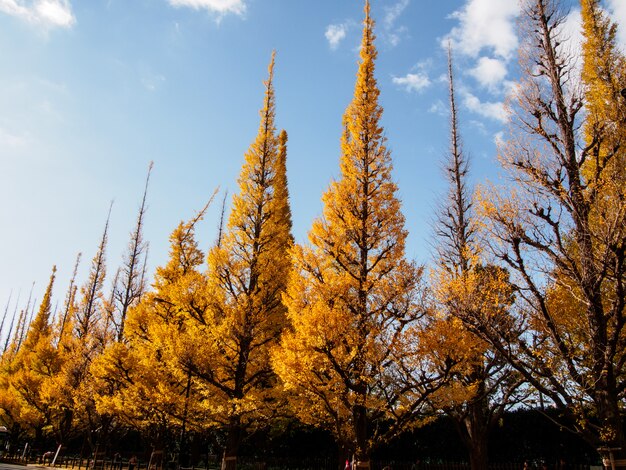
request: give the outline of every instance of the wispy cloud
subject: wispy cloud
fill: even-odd
[[[397,28],[393,31],[386,33],[386,38],[390,45],[394,47],[398,45],[401,41],[403,37],[408,37],[408,28],[404,26],[400,26],[402,27]]]
[[[461,94],[463,103],[467,109],[481,116],[501,122],[506,122],[508,115],[503,102],[483,102],[478,97],[467,90],[461,90]]]
[[[24,147],[27,143],[27,139],[25,135],[21,135],[12,133],[5,129],[0,126],[0,147],[3,147],[13,149]]]
[[[406,8],[409,4],[410,0],[400,0],[399,2],[391,6],[385,8],[385,14],[383,22],[385,28],[389,28],[393,27],[396,21]]]
[[[164,76],[160,74],[147,73],[142,76],[140,80],[144,88],[148,91],[153,92],[157,90],[166,80]]]
[[[505,144],[505,137],[504,132],[500,131],[501,132],[497,132],[494,136],[494,144],[499,147]]]
[[[0,0],[0,11],[34,24],[40,25],[46,28],[55,27],[68,28],[73,26],[76,21],[69,0]]]
[[[189,7],[198,10],[203,9],[220,15],[231,14],[235,14],[241,16],[245,14],[246,10],[246,5],[244,0],[168,0],[169,4],[175,7]]]
[[[440,100],[438,100],[432,104],[428,110],[429,113],[433,113],[442,116],[446,116],[448,113],[448,109],[445,104]]]
[[[162,74],[154,73],[147,72],[142,75],[141,79],[141,83],[146,90],[151,91],[155,91],[165,82],[165,78]]]
[[[406,26],[397,24],[398,20],[409,5],[411,0],[398,0],[397,2],[389,6],[384,7],[384,15],[381,21],[381,31],[379,32],[380,38],[393,47],[397,46],[403,38],[408,37],[409,31]],[[325,36],[330,48],[336,50],[351,30],[359,26],[361,22],[358,22],[353,19],[348,19],[343,22],[330,24],[326,27]]]
[[[475,129],[481,134],[483,135],[487,135],[488,134],[487,129],[483,121],[473,120],[475,119],[470,119],[468,122],[469,126],[470,126]]]
[[[325,36],[328,42],[331,49],[337,49],[342,40],[346,37],[347,32],[350,25],[346,22],[347,23],[334,24],[328,25],[325,32]]]
[[[399,0],[398,2],[385,8],[385,14],[382,23],[384,31],[383,37],[394,47],[398,45],[401,42],[402,38],[408,35],[408,28],[405,26],[396,26],[396,22],[408,6],[411,0]]]
[[[431,82],[429,78],[425,73],[421,72],[415,73],[409,73],[402,77],[392,77],[392,82],[397,85],[402,87],[408,92],[418,92],[429,86]]]

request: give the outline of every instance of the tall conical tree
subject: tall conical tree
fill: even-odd
[[[16,443],[24,429],[20,417],[20,402],[10,386],[11,373],[13,373],[12,364],[13,357],[9,352],[9,347],[17,314],[20,297],[21,292],[18,292],[17,298],[8,330],[5,334],[2,349],[0,353],[0,420],[4,426],[8,429],[11,435],[10,440],[11,444]]]
[[[38,299],[36,297],[33,301],[30,311],[26,310],[24,318],[23,317],[24,322],[23,322],[20,336],[18,346],[18,348],[21,347],[26,337],[28,331],[32,322],[35,317],[35,311]]]
[[[221,247],[222,240],[224,232],[225,226],[225,221],[226,207],[228,194],[228,190],[226,190],[223,197],[221,206],[220,215],[217,238],[214,244],[218,247]]]
[[[473,197],[468,186],[469,160],[462,148],[458,124],[452,61],[452,49],[448,47],[449,98],[450,102],[450,149],[444,162],[444,172],[448,185],[448,196],[441,208],[436,226],[438,260],[435,269],[436,282],[433,289],[437,300],[437,311],[428,333],[436,336],[433,342],[443,344],[434,356],[433,363],[443,359],[442,368],[451,359],[458,363],[449,385],[443,389],[437,403],[452,419],[468,451],[472,470],[482,470],[488,467],[488,435],[506,409],[518,401],[517,392],[522,382],[506,364],[504,357],[467,329],[461,322],[470,309],[482,308],[486,316],[496,316],[510,305],[506,302],[493,302],[498,298],[509,299],[512,292],[506,272],[493,266],[484,267],[481,240],[477,233],[478,220],[473,210]]]
[[[585,125],[586,141],[590,148],[585,163],[585,175],[590,184],[596,185],[598,179],[605,179],[601,173],[609,171],[613,172],[612,179],[620,181],[622,186],[626,178],[626,100],[622,93],[626,86],[626,58],[616,45],[617,24],[612,22],[598,0],[581,0],[581,13],[584,39],[582,47],[583,57],[582,79],[585,85],[585,106],[588,113]]]
[[[66,328],[66,326],[76,314],[77,305],[76,304],[76,296],[78,288],[76,281],[78,269],[82,255],[79,251],[77,255],[72,276],[68,288],[63,311],[59,319],[57,335],[57,344],[62,344],[65,336],[72,333],[70,328]]]
[[[75,335],[82,340],[94,332],[95,326],[99,323],[101,314],[100,309],[102,301],[102,291],[106,274],[106,249],[108,241],[108,230],[112,206],[111,202],[105,226],[97,252],[92,261],[88,282],[81,288],[82,300],[74,320]]]
[[[92,387],[89,372],[90,363],[102,350],[103,326],[104,314],[103,289],[106,273],[106,251],[111,210],[111,203],[108,213],[104,229],[95,255],[92,260],[88,280],[81,288],[79,305],[73,305],[76,292],[73,288],[68,292],[67,306],[68,312],[63,329],[63,333],[59,332],[57,348],[61,364],[59,373],[45,384],[45,392],[53,406],[52,427],[59,443],[63,443],[82,426],[88,441],[95,435],[92,431],[101,426],[100,434],[103,435],[108,431],[96,415]]]
[[[1,360],[3,361],[7,359],[10,355],[9,350],[9,346],[11,345],[13,330],[15,325],[15,321],[18,316],[19,303],[21,292],[21,290],[18,294],[14,309],[8,331],[5,335],[5,339],[4,344],[2,349],[2,353]]]
[[[36,316],[30,325],[22,346],[16,353],[10,366],[9,389],[18,399],[20,403],[20,415],[23,425],[31,427],[38,441],[42,436],[44,426],[50,423],[50,403],[42,390],[42,384],[56,373],[59,367],[58,355],[54,346],[50,323],[52,291],[56,273],[56,267],[53,267],[52,274]]]
[[[344,115],[344,132],[341,142],[340,179],[332,184],[323,196],[323,217],[315,221],[309,235],[311,247],[296,246],[293,251],[296,272],[291,276],[286,299],[292,330],[283,334],[281,346],[272,357],[275,369],[292,394],[293,409],[303,421],[331,429],[345,450],[355,453],[358,467],[368,468],[372,449],[411,422],[427,394],[422,393],[429,379],[414,372],[420,359],[412,355],[417,337],[409,335],[418,315],[416,296],[421,271],[406,260],[404,254],[406,231],[395,184],[392,180],[392,162],[380,122],[383,110],[379,103],[379,92],[374,74],[376,53],[370,6],[366,1],[360,60],[353,99]],[[386,421],[385,426],[373,426],[382,420]]]
[[[142,266],[143,257],[148,245],[143,239],[143,233],[144,219],[147,208],[146,204],[147,200],[147,194],[150,177],[154,162],[150,162],[145,182],[143,195],[134,230],[131,234],[127,252],[118,279],[119,281],[114,283],[114,290],[113,295],[116,302],[119,318],[112,319],[115,324],[117,341],[122,341],[124,337],[124,325],[127,313],[130,307],[138,302],[145,289],[143,277],[144,269]]]
[[[190,376],[190,370],[184,356],[192,353],[193,347],[177,347],[186,340],[185,324],[190,317],[206,310],[203,287],[206,283],[206,275],[199,271],[205,256],[198,248],[195,238],[195,226],[204,216],[210,202],[190,221],[180,223],[170,236],[170,255],[167,265],[157,268],[152,291],[147,293],[139,304],[129,309],[124,335],[125,341],[112,343],[92,364],[91,370],[96,379],[97,406],[102,414],[106,413],[114,416],[125,425],[141,430],[157,450],[165,450],[175,430],[184,427],[189,415],[195,412],[188,406],[189,400],[185,393]],[[166,450],[175,451],[172,446]]]
[[[19,350],[21,346],[25,336],[28,327],[29,321],[28,319],[29,315],[29,311],[31,307],[31,301],[33,305],[37,302],[32,302],[32,298],[35,282],[33,282],[30,290],[26,305],[23,310],[20,311],[20,315],[18,317],[18,322],[11,343],[9,355],[16,354]]]
[[[41,337],[50,335],[51,331],[50,325],[51,305],[52,290],[56,274],[56,266],[53,266],[51,277],[38,311],[37,315],[32,322],[23,344],[23,347],[31,352]]]
[[[275,194],[277,211],[279,212],[278,218],[286,225],[289,232],[291,235],[292,223],[292,219],[289,201],[289,194],[287,176],[287,168],[286,164],[287,160],[287,148],[288,134],[284,129],[279,133],[278,140],[279,144],[277,165],[275,187]]]
[[[233,207],[220,246],[212,249],[209,255],[209,294],[211,305],[203,324],[195,325],[201,338],[194,373],[204,384],[207,394],[205,403],[211,419],[225,426],[228,433],[223,465],[228,468],[235,467],[239,444],[246,430],[258,425],[271,415],[276,399],[272,386],[275,381],[269,361],[269,351],[277,341],[285,323],[285,309],[280,298],[285,289],[290,264],[288,250],[291,245],[290,220],[288,214],[285,167],[281,162],[279,149],[280,145],[275,126],[274,65],[274,52],[269,67],[258,135],[245,155],[245,160],[239,179],[240,192],[233,197]]]
[[[0,340],[4,335],[4,330],[5,322],[7,318],[11,301],[12,299],[12,291],[11,291],[5,307],[1,322],[0,323]]]
[[[456,105],[451,47],[448,46],[448,69],[450,113],[450,149],[444,165],[444,170],[449,188],[447,202],[442,208],[436,229],[436,233],[439,238],[438,250],[439,262],[456,274],[461,274],[470,268],[473,256],[476,251],[475,236],[476,228],[472,218],[472,199],[471,194],[467,187],[467,179],[469,168],[469,161],[462,147],[458,126],[458,118]]]

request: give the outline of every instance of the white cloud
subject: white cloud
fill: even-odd
[[[408,27],[402,26],[391,32],[388,32],[385,37],[392,47],[397,46],[401,42],[402,38],[408,36]]]
[[[416,63],[412,68],[412,70],[420,70],[422,71],[427,70],[432,68],[434,63],[432,58],[427,58]]]
[[[519,2],[510,0],[467,0],[463,8],[454,12],[451,17],[459,20],[459,26],[453,28],[443,42],[447,44],[448,40],[452,41],[454,49],[466,55],[477,57],[485,47],[496,56],[508,60],[517,48],[518,44],[518,39],[516,34],[515,19],[520,15],[521,9]]]
[[[418,92],[427,87],[432,83],[429,78],[426,74],[421,72],[416,73],[409,73],[403,77],[392,77],[392,82],[397,85],[404,87],[407,92]]]
[[[246,10],[246,5],[244,0],[168,0],[169,4],[175,7],[189,7],[198,10],[203,9],[223,15],[230,13],[236,14],[242,16]]]
[[[494,141],[495,145],[499,147],[503,145],[505,143],[505,139],[504,132],[502,131],[498,132],[494,135]]]
[[[445,104],[440,100],[438,100],[432,104],[428,110],[429,113],[433,113],[438,115],[443,116],[447,115],[448,111],[448,109]]]
[[[68,28],[74,25],[76,21],[69,0],[0,0],[0,11],[13,16],[17,17],[34,24],[38,24],[47,27],[59,27]]]
[[[476,129],[479,133],[483,135],[487,135],[487,130],[485,125],[484,122],[472,119],[471,118],[468,122],[468,123],[472,128]]]
[[[486,57],[482,57],[477,61],[477,65],[473,69],[469,70],[469,74],[475,78],[479,82],[481,86],[488,88],[490,90],[495,91],[498,85],[502,83],[507,73],[507,69],[505,64],[502,60]]]
[[[560,34],[561,38],[565,43],[567,48],[576,55],[579,55],[582,48],[583,37],[582,32],[582,18],[580,9],[572,9],[567,16],[562,26]]]
[[[55,0],[43,0],[37,4],[36,8],[38,16],[47,22],[56,25],[64,27],[69,27],[74,23],[75,19],[73,15],[68,1],[62,2]]]
[[[609,9],[613,20],[618,24],[618,34],[617,32],[618,41],[623,51],[626,51],[626,2],[623,0],[608,0]]]
[[[508,115],[505,109],[503,102],[482,102],[477,96],[466,90],[462,90],[461,92],[463,99],[463,104],[471,111],[481,116],[502,122],[506,122]]]
[[[348,23],[343,23],[341,24],[332,24],[327,27],[325,34],[325,36],[329,43],[331,49],[336,49],[341,41],[345,38],[347,33],[348,27]]]

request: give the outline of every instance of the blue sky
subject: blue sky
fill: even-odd
[[[150,270],[166,261],[169,234],[181,219],[188,219],[203,206],[217,186],[233,194],[245,151],[256,135],[268,63],[273,49],[277,50],[276,67],[277,124],[289,132],[288,172],[296,240],[304,242],[312,220],[321,213],[320,195],[337,175],[342,114],[351,97],[357,65],[363,2],[349,0],[25,0],[0,0],[0,221],[0,308],[4,309],[12,291],[11,311],[19,292],[22,306],[34,281],[34,297],[41,298],[53,263],[60,270],[54,296],[61,305],[77,252],[84,254],[78,277],[84,280],[103,229],[110,201],[114,200],[107,253],[109,274],[118,267],[135,220],[148,164],[154,161],[144,236],[150,242]],[[383,120],[394,161],[395,175],[409,232],[407,256],[428,263],[434,207],[444,190],[439,163],[447,148],[448,125],[445,41],[449,38],[454,44],[457,88],[464,147],[472,159],[472,175],[475,182],[498,179],[495,142],[507,135],[503,101],[516,79],[518,37],[515,26],[520,10],[516,0],[372,0],[379,53],[377,72],[385,114]],[[215,238],[219,207],[216,202],[197,231],[200,244],[206,250]],[[605,6],[615,19],[626,25],[626,1],[607,0]],[[569,30],[576,37],[576,4],[573,0],[562,2],[571,8]],[[626,47],[626,33],[622,27],[618,40]]]

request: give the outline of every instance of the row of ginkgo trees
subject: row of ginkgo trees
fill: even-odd
[[[581,75],[563,37],[564,15],[551,0],[525,0],[521,60],[523,77],[511,103],[511,133],[499,156],[513,178],[508,189],[485,189],[476,197],[467,185],[468,161],[460,145],[451,58],[449,62],[451,123],[450,153],[444,161],[450,196],[442,205],[436,227],[438,254],[427,289],[423,268],[404,258],[406,232],[383,130],[375,71],[374,25],[367,2],[354,98],[344,114],[339,177],[323,195],[324,212],[310,230],[308,244],[293,243],[286,173],[287,133],[276,131],[272,56],[258,136],[247,152],[227,225],[206,257],[198,247],[193,231],[206,210],[173,230],[168,264],[157,269],[151,291],[143,291],[142,232],[145,194],[123,269],[118,272],[110,299],[103,298],[105,233],[80,300],[73,280],[61,316],[51,325],[51,282],[36,317],[26,332],[24,319],[2,357],[1,419],[15,432],[28,426],[37,433],[53,433],[61,443],[79,429],[96,443],[119,425],[141,430],[160,449],[173,440],[182,448],[189,433],[219,428],[227,432],[222,468],[236,468],[239,444],[246,433],[289,415],[331,431],[346,454],[354,454],[357,467],[368,468],[373,449],[442,411],[453,417],[469,450],[473,470],[487,468],[487,435],[506,407],[537,394],[564,413],[563,424],[620,464],[626,455],[623,425],[626,352],[624,325],[626,222],[625,166],[626,106],[620,92],[626,87],[625,60],[615,45],[615,29],[597,0],[581,0],[584,39]]]

